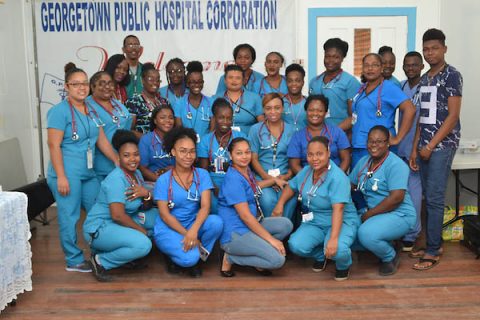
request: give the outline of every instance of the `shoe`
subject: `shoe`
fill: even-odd
[[[254,269],[259,275],[267,277],[270,276],[274,275],[273,274],[273,272],[271,270],[258,268],[254,267]]]
[[[108,275],[106,269],[105,271],[104,267],[97,263],[95,254],[91,254],[90,262],[94,277],[100,282],[108,282],[112,281],[112,277]]]
[[[198,262],[195,266],[191,267],[189,271],[189,275],[194,278],[200,278],[202,275],[202,270],[199,263]]]
[[[388,262],[385,262],[381,263],[379,270],[379,274],[382,276],[389,276],[394,274],[397,272],[400,260],[400,255],[397,253],[392,261]]]
[[[233,266],[234,265],[231,265],[230,270],[222,270],[223,264],[223,262],[226,258],[227,260],[227,255],[223,250],[220,266],[220,276],[228,278],[233,277],[235,276],[235,272],[232,270]]]
[[[334,280],[337,281],[343,281],[348,279],[349,275],[349,268],[345,270],[340,270],[336,269],[335,274]]]
[[[182,272],[182,268],[176,264],[166,255],[164,255],[165,262],[167,267],[167,272],[171,274],[178,274]]]
[[[312,266],[312,270],[315,272],[321,272],[325,270],[325,268],[326,270],[327,260],[322,260],[320,261],[314,261],[313,265]]]
[[[123,268],[131,270],[140,270],[144,269],[148,267],[147,263],[142,259],[137,259],[127,263],[122,266]]]
[[[411,252],[414,246],[414,242],[410,241],[402,241],[403,246],[402,248],[402,252]]]
[[[90,265],[87,261],[83,261],[82,263],[72,266],[68,266],[66,267],[66,271],[72,272],[76,272],[87,273],[92,272],[92,269]]]

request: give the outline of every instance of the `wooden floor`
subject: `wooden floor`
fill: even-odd
[[[324,273],[311,272],[309,261],[296,258],[288,261],[284,268],[274,273],[273,277],[262,277],[247,269],[237,269],[237,276],[228,280],[218,275],[218,257],[214,255],[204,268],[204,277],[195,280],[185,275],[171,275],[166,273],[162,259],[156,249],[148,257],[149,267],[141,271],[114,270],[115,281],[111,283],[98,283],[91,274],[72,273],[64,270],[63,255],[60,248],[57,223],[54,219],[49,226],[38,225],[32,236],[31,242],[33,254],[33,291],[22,294],[18,297],[17,304],[2,311],[0,318],[5,319],[214,319],[439,319],[480,319],[480,260],[475,260],[472,253],[457,243],[445,243],[445,252],[440,264],[432,270],[422,272],[411,270],[413,260],[403,253],[399,273],[389,277],[379,277],[377,262],[370,254],[363,253],[355,257],[349,280],[342,282],[333,281],[334,265],[330,263]],[[56,214],[52,210],[49,219]]]

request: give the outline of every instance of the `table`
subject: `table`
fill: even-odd
[[[462,189],[467,190],[477,195],[477,209],[478,211],[480,208],[480,154],[472,154],[458,153],[458,151],[454,158],[451,168],[455,178],[455,217],[443,224],[443,228],[454,222],[462,218],[459,214],[460,202],[460,194]],[[471,189],[467,187],[461,182],[460,175],[461,170],[477,170],[477,191]]]
[[[32,290],[32,283],[31,278],[32,274],[31,251],[29,240],[31,236],[27,213],[28,198],[24,193],[16,192],[0,192],[0,312],[21,293]]]

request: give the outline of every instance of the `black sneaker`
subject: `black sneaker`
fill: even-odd
[[[148,267],[148,265],[144,259],[138,259],[131,261],[123,265],[122,267],[129,270],[140,270],[144,269]]]
[[[200,278],[202,275],[202,270],[199,263],[198,262],[195,266],[191,267],[189,271],[189,275],[194,278]]]
[[[414,242],[410,241],[402,241],[403,246],[402,249],[403,252],[411,252],[414,246]]]
[[[389,276],[394,274],[397,272],[400,260],[400,255],[397,253],[392,261],[388,262],[382,262],[379,269],[379,274],[382,276]]]
[[[94,275],[96,279],[100,282],[108,282],[112,281],[112,277],[108,275],[106,270],[99,264],[97,262],[95,258],[95,254],[92,254],[90,258],[90,264]]]
[[[313,265],[312,266],[312,270],[315,272],[321,272],[325,270],[326,268],[327,260],[323,260],[319,261],[314,261]]]
[[[343,281],[348,279],[349,273],[349,268],[345,270],[340,270],[336,269],[335,274],[334,280],[339,281]]]
[[[167,272],[171,274],[178,274],[182,272],[182,268],[173,262],[167,255],[164,256],[167,268]]]

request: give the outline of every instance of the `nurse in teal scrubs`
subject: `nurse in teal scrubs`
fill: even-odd
[[[250,129],[249,136],[249,140],[251,144],[252,156],[252,167],[259,178],[263,180],[274,179],[275,183],[273,186],[263,188],[260,198],[260,205],[266,217],[271,216],[274,207],[280,196],[280,192],[287,183],[293,174],[288,165],[287,149],[294,131],[293,127],[282,120],[281,116],[283,112],[283,101],[281,96],[277,93],[271,93],[264,96],[263,103],[266,120],[256,124]],[[297,202],[293,199],[286,204],[284,212],[284,216],[291,219]]]
[[[174,58],[169,60],[167,64],[165,69],[166,73],[167,85],[160,88],[160,96],[165,99],[169,101],[172,106],[181,98],[188,93],[188,89],[186,86],[185,77],[186,79],[185,70],[185,66],[183,61],[179,58]]]
[[[217,214],[217,198],[226,172],[230,164],[230,157],[227,150],[230,143],[234,138],[241,137],[247,137],[242,133],[231,129],[233,118],[233,111],[228,101],[222,98],[218,98],[214,102],[212,106],[214,129],[213,131],[201,137],[201,141],[198,145],[198,152],[199,166],[209,171],[211,177],[214,185],[212,200],[211,213]]]
[[[352,100],[360,87],[359,81],[352,75],[342,69],[342,63],[348,52],[348,43],[338,38],[333,38],[327,40],[324,44],[324,65],[326,70],[321,74],[310,81],[310,94],[322,94],[328,98],[330,102],[329,113],[326,119],[327,123],[339,126],[342,130],[347,131],[350,127],[350,123],[347,119],[351,114],[351,110]]]
[[[83,226],[83,234],[85,239],[90,246],[92,254],[90,261],[96,279],[103,282],[112,280],[111,276],[107,274],[107,270],[125,266],[132,268],[142,267],[142,263],[138,260],[150,252],[153,243],[149,238],[152,234],[155,219],[158,214],[156,208],[151,209],[152,201],[152,195],[144,186],[144,181],[138,168],[140,161],[140,156],[138,148],[138,140],[131,131],[119,130],[114,135],[112,141],[114,148],[118,151],[119,167],[115,168],[103,181],[96,202],[88,214]]]
[[[64,100],[50,109],[47,114],[47,122],[48,144],[50,155],[50,161],[47,174],[47,182],[57,204],[60,240],[65,257],[67,271],[91,272],[90,266],[84,259],[83,252],[77,245],[76,225],[80,217],[81,206],[88,212],[93,205],[99,189],[99,184],[92,166],[96,146],[112,161],[116,164],[118,163],[117,155],[112,148],[102,128],[104,124],[95,109],[88,106],[85,101],[89,91],[89,84],[87,74],[82,70],[77,68],[72,62],[65,66],[65,89],[68,95]]]
[[[335,281],[347,280],[352,262],[350,246],[354,243],[359,222],[358,215],[351,199],[349,179],[341,169],[330,159],[329,142],[327,138],[322,136],[316,136],[309,141],[307,155],[308,165],[290,181],[288,186],[284,190],[273,212],[273,216],[280,216],[287,201],[297,194],[302,215],[302,225],[290,236],[289,245],[292,252],[300,256],[314,259],[313,270],[319,272],[325,269],[327,258],[336,261]]]
[[[99,71],[92,76],[90,80],[91,95],[87,97],[86,102],[90,107],[95,108],[100,118],[105,125],[103,128],[105,134],[109,141],[112,141],[112,138],[115,132],[120,129],[125,129],[129,130],[131,128],[132,118],[129,112],[121,102],[113,98],[113,91],[115,84],[110,75],[104,71]],[[114,163],[110,160],[96,147],[94,162],[94,170],[100,183],[115,167]]]
[[[265,63],[265,67],[267,75],[256,81],[253,86],[253,91],[259,94],[262,98],[266,94],[274,92],[279,94],[283,97],[288,91],[286,80],[284,76],[280,74],[280,70],[284,63],[284,59],[283,55],[278,52],[270,52],[266,57]]]
[[[293,125],[296,132],[306,127],[307,123],[307,118],[304,106],[306,99],[302,94],[302,90],[304,85],[305,69],[300,65],[295,63],[288,66],[285,73],[288,92],[283,98],[284,104],[284,111],[281,118],[287,123]]]

